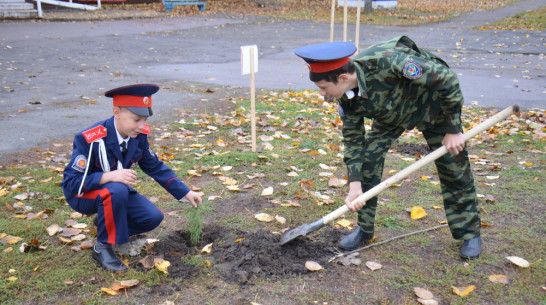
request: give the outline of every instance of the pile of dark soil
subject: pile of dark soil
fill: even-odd
[[[407,143],[401,143],[397,145],[393,145],[392,149],[400,153],[410,155],[417,155],[424,156],[430,153],[431,151],[427,144]]]
[[[305,261],[314,261],[326,267],[329,259],[337,253],[333,247],[344,233],[340,230],[334,229],[326,229],[311,237],[301,237],[285,245],[279,245],[280,236],[261,229],[256,232],[245,232],[218,226],[210,226],[204,228],[202,236],[202,244],[198,247],[192,246],[187,231],[176,231],[155,244],[148,252],[153,255],[161,255],[172,264],[168,270],[170,276],[180,278],[190,278],[199,273],[200,268],[188,263],[183,258],[198,254],[202,246],[213,242],[213,249],[211,253],[202,255],[212,263],[215,273],[227,282],[245,284],[256,278],[284,278],[309,272],[305,266]]]

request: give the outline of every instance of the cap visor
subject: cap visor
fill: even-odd
[[[129,110],[135,114],[140,116],[144,116],[146,117],[154,115],[150,107],[125,107]]]

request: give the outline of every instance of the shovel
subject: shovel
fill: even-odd
[[[367,201],[422,167],[439,158],[448,152],[444,145],[416,162],[377,185],[353,200],[353,203],[358,202]],[[283,245],[297,238],[318,230],[350,210],[345,204],[320,219],[310,224],[304,224],[283,234],[280,240],[280,244]],[[464,140],[467,141],[472,138],[513,114],[519,112],[519,106],[514,104],[478,125],[464,134]]]

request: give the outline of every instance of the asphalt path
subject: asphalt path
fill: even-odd
[[[293,54],[294,49],[307,44],[329,41],[330,24],[305,21],[275,21],[265,17],[246,17],[199,15],[179,18],[161,18],[104,21],[46,22],[10,21],[0,23],[0,155],[22,151],[61,139],[72,138],[76,132],[95,122],[110,115],[112,106],[110,99],[103,96],[104,92],[113,88],[135,83],[154,83],[163,87],[153,98],[154,116],[149,119],[154,122],[176,120],[180,113],[206,109],[214,111],[233,92],[248,94],[249,75],[241,76],[240,46],[258,45],[259,53],[256,87],[260,89],[316,89],[308,79],[308,71],[304,62]],[[466,103],[502,108],[518,103],[523,109],[546,108],[546,91],[543,68],[546,34],[536,31],[476,31],[471,28],[543,6],[542,0],[525,0],[508,7],[493,11],[467,14],[447,22],[407,27],[360,25],[359,48],[364,48],[374,43],[400,35],[407,35],[419,45],[441,56],[459,76]],[[335,40],[342,40],[343,25],[335,24]],[[347,38],[354,42],[355,26],[349,24]]]

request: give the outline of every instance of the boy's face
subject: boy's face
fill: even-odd
[[[148,117],[136,115],[132,112],[126,108],[114,107],[113,112],[116,123],[116,127],[118,131],[123,138],[129,137],[133,138],[137,137],[145,126]]]
[[[323,96],[328,97],[332,97],[338,99],[342,97],[345,92],[352,88],[348,88],[348,79],[347,74],[341,74],[338,78],[338,82],[336,83],[330,82],[325,80],[321,80],[315,83],[319,89],[319,93]]]

